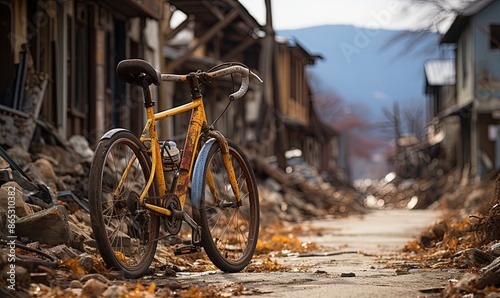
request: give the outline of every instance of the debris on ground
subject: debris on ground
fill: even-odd
[[[499,292],[500,286],[500,181],[500,175],[495,173],[496,179],[485,179],[479,182],[457,183],[454,189],[432,204],[431,208],[441,209],[445,215],[442,219],[422,232],[418,239],[407,244],[403,250],[408,260],[417,261],[422,268],[439,269],[458,269],[465,272],[460,280],[451,280],[441,293],[443,297],[463,297],[467,295],[475,295],[469,297],[485,297],[489,294]]]
[[[88,175],[93,153],[84,137],[75,135],[69,142],[41,143],[32,142],[29,151],[19,146],[14,146],[0,152],[0,198],[12,197],[15,201],[15,212],[9,211],[7,203],[0,206],[0,277],[0,296],[12,295],[9,291],[9,269],[14,260],[9,260],[9,254],[15,255],[16,294],[21,297],[34,296],[92,297],[105,296],[151,297],[159,295],[171,296],[175,293],[183,297],[249,294],[251,291],[236,283],[222,288],[200,288],[181,285],[174,280],[166,281],[164,277],[174,276],[182,272],[208,272],[218,270],[203,252],[180,256],[174,256],[175,245],[160,240],[150,272],[150,279],[126,280],[122,273],[108,269],[99,254],[91,229],[87,197]],[[259,194],[261,198],[261,229],[255,257],[244,271],[249,272],[263,272],[301,270],[306,268],[290,268],[277,262],[276,257],[322,250],[313,243],[300,243],[298,236],[313,233],[320,233],[301,223],[308,219],[329,216],[337,217],[366,212],[358,194],[353,188],[344,185],[335,187],[323,181],[322,177],[311,167],[304,163],[295,165],[292,172],[288,173],[267,164],[257,158],[253,158],[259,182]],[[178,235],[178,243],[190,238],[190,230],[187,226]],[[9,230],[9,213],[15,214],[15,230]]]

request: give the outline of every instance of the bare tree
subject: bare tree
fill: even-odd
[[[412,135],[421,141],[425,136],[425,118],[424,109],[421,107],[408,107],[401,111],[397,102],[394,102],[393,109],[392,111],[386,108],[382,109],[386,120],[378,124],[376,127],[380,129],[387,134],[393,135],[396,141],[404,135]]]
[[[398,43],[405,45],[399,53],[400,57],[410,53],[434,52],[439,46],[439,42],[428,38],[429,34],[442,33],[448,29],[447,25],[469,5],[478,0],[400,0],[400,14],[403,16],[417,16],[418,22],[418,29],[413,31],[403,31],[390,38],[382,50],[384,50]]]
[[[403,0],[402,10],[403,14],[416,14],[423,17],[419,19],[419,27],[421,27],[423,31],[428,31],[439,32],[442,25],[446,23],[459,14],[470,4],[477,0]]]
[[[339,95],[332,91],[328,91],[313,97],[314,105],[317,112],[322,121],[345,136],[347,143],[347,150],[350,158],[358,158],[371,159],[373,154],[378,150],[387,145],[387,140],[378,136],[373,134],[373,124],[368,122],[362,115],[357,114],[357,111],[361,110],[345,104]]]

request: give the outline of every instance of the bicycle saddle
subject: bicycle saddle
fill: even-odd
[[[118,77],[122,80],[128,83],[137,85],[142,87],[146,87],[152,84],[156,85],[160,85],[161,79],[161,73],[157,70],[148,62],[140,59],[128,59],[122,61],[118,63],[116,70]],[[143,86],[141,78],[144,74],[148,80],[146,82],[147,86]]]

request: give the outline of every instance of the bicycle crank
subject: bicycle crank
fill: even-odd
[[[181,206],[179,198],[174,194],[168,194],[164,203],[164,208],[168,209],[172,212],[172,216],[165,216],[164,221],[165,229],[170,233],[174,235],[179,233],[180,229],[181,229],[183,216],[183,211],[181,210]]]

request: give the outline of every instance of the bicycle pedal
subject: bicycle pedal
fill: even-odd
[[[201,250],[199,246],[191,245],[187,245],[175,249],[174,251],[174,255],[180,255],[193,253],[200,252]]]

